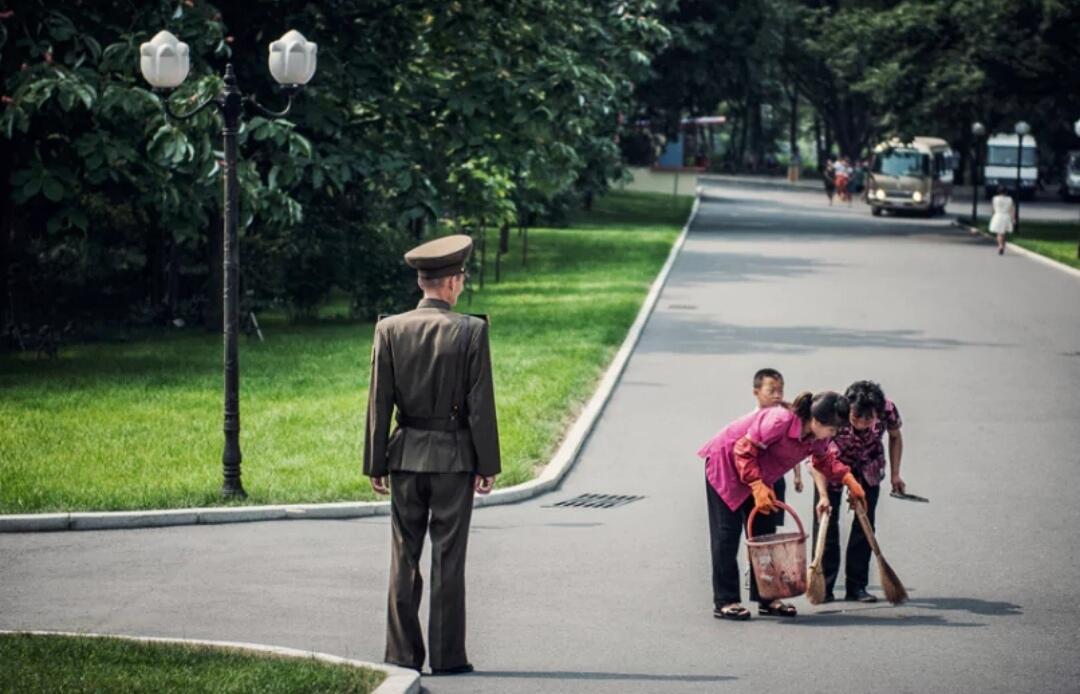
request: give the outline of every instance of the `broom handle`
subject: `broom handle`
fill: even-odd
[[[826,536],[831,513],[830,511],[824,512],[819,520],[819,531],[816,540],[814,557],[812,563],[812,567],[816,569],[820,566],[822,561]]]
[[[872,550],[876,556],[881,557],[881,551],[868,518],[864,503],[860,500],[855,502],[854,509],[869,544]]]

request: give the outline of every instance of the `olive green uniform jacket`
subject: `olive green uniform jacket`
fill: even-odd
[[[423,298],[415,310],[381,319],[376,325],[372,357],[363,464],[364,475],[379,477],[398,471],[427,473],[470,472],[489,477],[502,471],[491,367],[488,323],[483,319],[453,312],[448,302]],[[395,408],[408,417],[445,421],[456,415],[466,417],[467,427],[451,431],[429,430],[401,425],[391,434]]]

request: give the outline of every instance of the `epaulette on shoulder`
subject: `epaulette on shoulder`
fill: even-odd
[[[488,314],[473,314],[464,314],[480,319],[486,323],[490,324],[490,319]]]

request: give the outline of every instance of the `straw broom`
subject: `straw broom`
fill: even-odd
[[[816,605],[823,603],[826,595],[826,581],[822,566],[826,535],[831,513],[828,509],[823,513],[819,523],[819,529],[815,544],[815,551],[813,559],[807,571],[807,586],[806,597],[811,604]]]
[[[886,599],[892,604],[896,605],[905,602],[908,598],[907,592],[899,578],[883,556],[868,518],[864,502],[857,500],[854,504],[854,509],[866,537],[877,559],[882,586]]]

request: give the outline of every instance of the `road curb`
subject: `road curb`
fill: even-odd
[[[0,533],[56,531],[65,530],[101,530],[303,519],[351,519],[390,514],[389,501],[372,502],[340,502],[321,504],[300,504],[195,508],[113,512],[84,512],[0,515]],[[690,214],[643,303],[623,342],[590,399],[578,415],[552,458],[537,478],[475,498],[474,507],[483,507],[516,503],[544,494],[557,488],[573,466],[612,394],[638,342],[698,213],[702,191],[699,185]]]
[[[1079,279],[1080,279],[1080,270],[1038,253],[1030,250],[1011,242],[1006,241],[1006,245],[1011,251],[1067,273]],[[952,225],[966,230],[970,233],[974,234],[978,234],[991,239],[996,237],[992,234],[958,220],[954,220]]]
[[[146,643],[193,645],[229,650],[235,650],[295,659],[312,659],[329,664],[361,667],[384,672],[388,677],[374,690],[372,694],[417,694],[421,691],[420,682],[420,674],[414,671],[381,663],[375,663],[346,658],[323,653],[259,644],[236,642],[173,638],[147,637],[127,635],[34,630],[0,630],[0,634],[22,634],[52,636],[70,636],[94,638],[111,638]]]

